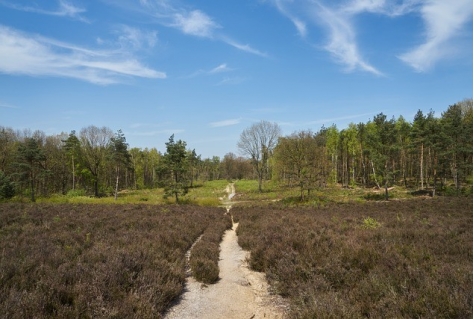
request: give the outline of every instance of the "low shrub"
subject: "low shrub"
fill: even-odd
[[[379,227],[380,225],[380,223],[376,220],[374,218],[368,217],[364,219],[362,223],[362,227],[366,229],[374,229]]]
[[[290,318],[472,318],[472,270],[473,247],[472,238],[472,198],[462,197],[440,197],[436,198],[343,204],[328,204],[321,208],[257,207],[250,209],[243,207],[234,207],[231,212],[239,219],[238,233],[240,246],[251,251],[250,264],[254,269],[265,272],[274,292],[288,298],[291,307]]]
[[[197,281],[202,282],[208,284],[212,284],[218,281],[219,277],[219,268],[217,264],[211,260],[207,259],[196,258],[192,258],[190,262],[191,267],[193,271],[193,276]]]
[[[165,206],[143,205],[103,205],[2,203],[0,209],[0,318],[159,318],[182,292],[185,284],[185,254],[195,240],[213,226],[228,223],[222,209],[175,205]],[[215,256],[202,258],[203,270],[210,274]]]
[[[216,220],[212,223],[208,225],[201,238],[193,247],[190,258],[190,265],[193,276],[198,281],[209,284],[217,282],[219,278],[219,269],[218,264],[220,251],[220,247],[219,247],[224,231],[232,227],[232,222],[229,215],[224,215],[225,210],[221,209],[222,218]]]

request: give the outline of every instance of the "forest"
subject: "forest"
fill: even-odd
[[[401,116],[397,118],[380,113],[365,123],[352,123],[342,130],[335,126],[323,127],[318,131],[305,130],[282,136],[278,125],[262,121],[253,125],[242,133],[237,147],[243,156],[228,153],[222,158],[216,156],[204,159],[194,150],[188,149],[185,141],[175,140],[173,135],[166,144],[166,152],[162,153],[153,147],[143,149],[129,146],[121,129],[115,132],[107,127],[88,126],[76,131],[54,135],[46,135],[43,131],[19,130],[0,125],[0,201],[15,198],[28,198],[33,202],[38,196],[46,197],[56,194],[71,194],[97,196],[115,196],[122,189],[151,189],[164,186],[165,195],[175,197],[177,201],[194,183],[220,179],[257,179],[262,182],[270,179],[291,187],[299,188],[302,201],[315,189],[323,188],[329,184],[340,184],[343,188],[360,187],[371,187],[384,188],[387,195],[390,187],[396,185],[428,192],[433,195],[437,192],[472,193],[472,150],[473,106],[472,99],[466,99],[449,106],[438,118],[432,110],[425,114],[419,109],[411,122]],[[274,128],[271,140],[265,130],[268,126]]]

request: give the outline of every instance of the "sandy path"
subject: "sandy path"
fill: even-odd
[[[219,319],[223,318],[230,319],[284,318],[284,304],[280,297],[268,295],[268,287],[263,273],[259,273],[249,270],[245,261],[249,253],[241,249],[237,242],[237,236],[235,230],[238,224],[234,223],[232,230],[226,231],[220,246],[221,250],[219,263],[220,279],[215,285],[204,285],[196,281],[191,276],[187,280],[186,289],[180,302],[168,312],[165,318],[170,319],[178,318],[182,319],[193,318]]]

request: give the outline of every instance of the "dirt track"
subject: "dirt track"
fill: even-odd
[[[186,290],[180,302],[169,311],[165,318],[170,319],[178,318],[182,319],[193,318],[219,319],[224,318],[230,319],[271,318],[284,318],[284,304],[280,297],[269,295],[266,281],[263,273],[259,273],[249,270],[246,261],[249,253],[242,250],[237,241],[236,228],[239,224],[235,223],[231,230],[226,231],[220,246],[221,250],[219,263],[220,279],[215,285],[204,285],[189,277],[186,286]]]

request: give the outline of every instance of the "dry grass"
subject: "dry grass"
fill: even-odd
[[[162,314],[182,291],[185,283],[185,253],[201,234],[211,237],[223,232],[230,220],[223,216],[223,209],[191,206],[117,205],[43,205],[18,204],[0,204],[0,318],[160,318]],[[217,259],[218,251],[209,258]]]
[[[234,219],[240,220],[238,229],[239,243],[244,249],[252,250],[250,264],[254,269],[265,272],[275,291],[290,300],[292,309],[292,318],[472,318],[472,198],[454,198],[445,198],[327,205],[321,209],[299,208],[284,208],[279,206],[246,208],[238,207],[233,209]]]

